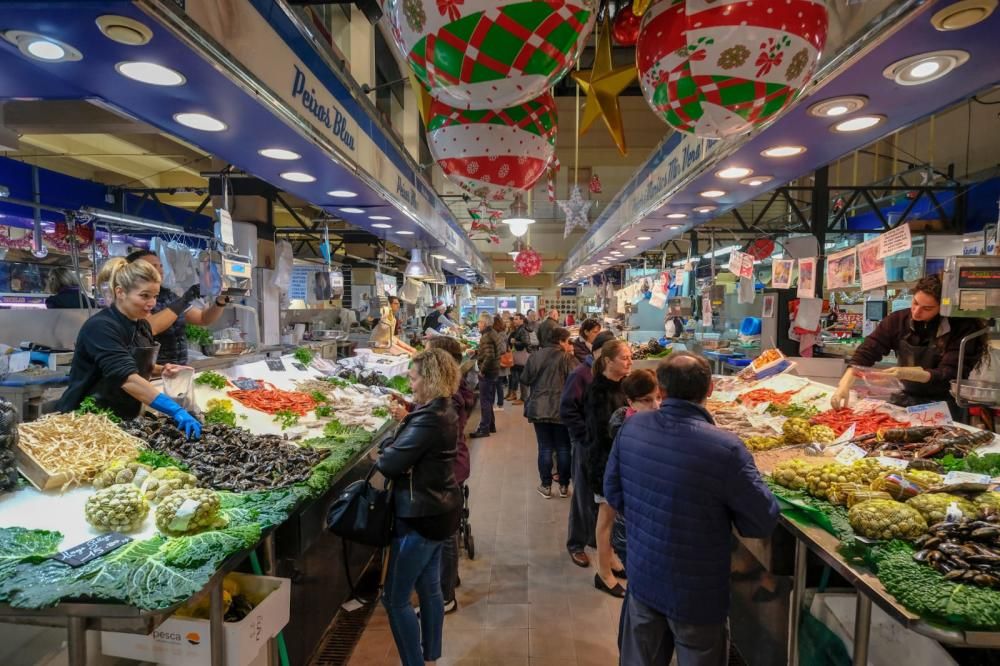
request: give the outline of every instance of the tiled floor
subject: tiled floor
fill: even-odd
[[[521,407],[507,405],[504,412],[497,412],[498,433],[486,439],[472,440],[471,523],[476,542],[476,560],[460,560],[461,587],[457,591],[460,610],[446,617],[441,666],[614,666],[619,661],[616,643],[620,601],[598,591],[593,586],[594,568],[581,569],[570,562],[565,546],[569,499],[544,499],[534,491],[538,484],[536,440],[531,426],[523,417]],[[383,666],[400,664],[385,613],[379,606],[353,654],[350,666]]]

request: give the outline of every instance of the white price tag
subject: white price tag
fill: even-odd
[[[947,402],[942,401],[908,407],[907,406],[906,410],[912,424],[916,426],[951,425],[953,421]]]
[[[904,470],[907,469],[909,462],[903,459],[885,456],[879,456],[877,459],[880,465]]]
[[[841,449],[835,458],[836,462],[845,465],[849,465],[867,456],[866,450],[854,444],[850,444]]]
[[[944,478],[943,483],[946,485],[952,485],[966,483],[972,483],[989,484],[992,480],[989,475],[957,471],[950,471]]]
[[[758,404],[752,408],[752,411],[757,414],[762,414],[766,413],[771,403],[769,402],[763,402]]]
[[[833,444],[840,444],[849,441],[854,438],[855,433],[856,429],[856,424],[851,424],[839,437],[834,440]]]

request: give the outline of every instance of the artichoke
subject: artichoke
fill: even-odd
[[[200,488],[185,488],[173,491],[163,499],[156,510],[156,527],[165,535],[180,535],[193,533],[206,529],[216,529],[224,526],[228,522],[219,512],[221,504],[218,494],[212,490]]]
[[[807,419],[797,417],[787,418],[782,427],[785,442],[788,444],[802,444],[810,441],[810,425]]]
[[[198,479],[193,475],[175,468],[160,468],[153,471],[141,487],[149,501],[160,501],[177,490],[197,487]]]
[[[954,503],[961,514],[958,518],[966,517],[975,518],[977,511],[976,505],[961,497],[944,493],[925,493],[911,498],[905,503],[920,512],[930,526],[943,521],[948,517],[949,507]]]
[[[129,532],[139,528],[149,511],[149,506],[139,488],[130,484],[116,484],[98,491],[87,499],[85,507],[86,521],[99,530],[106,531]]]
[[[882,540],[901,539],[915,539],[926,532],[928,526],[925,519],[917,509],[894,500],[874,499],[855,504],[849,511],[848,519],[856,534],[869,538]]]

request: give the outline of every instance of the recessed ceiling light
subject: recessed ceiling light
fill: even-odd
[[[629,244],[629,245],[624,246],[629,249],[635,249],[637,246],[633,244]]]
[[[772,176],[761,175],[763,176],[754,176],[747,178],[741,180],[740,183],[746,185],[757,187],[774,179]]]
[[[845,133],[863,131],[874,127],[885,121],[886,117],[882,115],[864,115],[841,121],[831,126],[831,130],[835,132]]]
[[[677,212],[679,213],[672,213],[667,215],[667,218],[672,219],[683,219],[687,217],[687,214]]]
[[[717,206],[702,206],[694,208],[694,211],[702,214],[711,212],[716,210]]]
[[[34,32],[14,30],[8,30],[2,33],[3,38],[15,45],[22,54],[30,58],[48,63],[54,63],[78,61],[83,57],[80,51],[65,43]]]
[[[383,229],[391,229],[392,225],[381,223],[377,223],[370,225],[374,228]]]
[[[136,61],[118,63],[115,67],[116,71],[127,78],[140,82],[160,86],[178,86],[184,84],[186,80],[182,74],[170,68],[152,62]]]
[[[354,207],[342,207],[338,209],[342,212],[353,214],[358,214],[366,212],[362,209]]]
[[[444,255],[436,254],[432,254],[431,256],[436,259],[440,260],[444,260],[448,258]]]
[[[368,219],[375,220],[391,220],[392,218],[388,216],[380,215],[371,215]]]
[[[266,148],[258,151],[260,155],[271,159],[282,160],[286,161],[299,159],[302,156],[290,150],[279,148]]]
[[[629,243],[629,241],[627,240],[623,240],[621,241],[620,241],[619,245],[625,245]]]
[[[66,53],[65,49],[60,45],[52,41],[44,39],[39,39],[30,42],[26,47],[29,54],[39,59],[50,61],[59,61],[63,59]]]
[[[749,175],[753,173],[752,169],[744,167],[729,167],[716,172],[717,177],[725,179],[738,179]]]
[[[646,241],[651,240],[651,237],[647,236],[641,236],[637,237],[637,240],[642,241]]]
[[[128,46],[140,46],[149,42],[152,38],[152,32],[148,27],[136,20],[121,15],[102,15],[95,20],[101,32],[109,39],[120,44]]]
[[[780,158],[795,156],[806,152],[806,148],[804,146],[796,145],[779,145],[764,150],[760,153],[765,157]]]
[[[413,231],[404,230],[400,230],[395,233],[397,233],[401,235],[414,235]]]
[[[998,5],[997,0],[962,0],[951,4],[935,13],[931,18],[931,22],[938,31],[949,31],[963,29],[984,21],[995,11]]]
[[[453,265],[457,263],[458,262],[454,259],[447,258],[443,260],[446,264]]]
[[[174,120],[180,124],[198,130],[212,132],[219,132],[227,129],[227,125],[223,122],[217,119],[202,113],[178,113],[173,116]]]
[[[940,79],[969,60],[970,56],[968,52],[960,50],[940,50],[916,55],[897,61],[883,70],[883,76],[901,85],[907,86],[920,85]]]
[[[301,183],[309,183],[313,182],[317,179],[309,174],[302,172],[291,171],[289,172],[284,172],[280,174],[281,178],[294,182]]]
[[[351,191],[343,190],[334,190],[326,193],[330,196],[340,198],[349,198],[357,196],[357,193]]]
[[[700,196],[707,198],[716,198],[724,196],[726,193],[721,190],[707,190],[700,193]]]
[[[867,97],[860,95],[854,95],[831,98],[816,103],[810,106],[808,110],[809,114],[815,117],[836,117],[857,111],[864,107],[868,101]]]
[[[669,225],[668,229],[674,230],[681,229],[682,227],[682,225]]]

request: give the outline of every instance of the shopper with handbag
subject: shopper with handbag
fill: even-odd
[[[516,405],[523,404],[523,400],[519,399],[521,374],[529,358],[529,349],[531,345],[531,339],[530,332],[527,327],[527,320],[523,314],[518,313],[513,316],[513,329],[509,337],[509,347],[512,351],[513,365],[511,369],[509,393],[507,397],[511,403]]]
[[[394,435],[385,444],[376,465],[381,473],[392,482],[392,496],[395,519],[382,602],[386,609],[394,640],[403,666],[422,666],[426,662],[434,662],[441,656],[444,612],[440,573],[443,542],[456,532],[461,518],[462,497],[455,473],[459,420],[451,400],[460,384],[459,368],[451,356],[443,350],[431,348],[414,357],[408,374],[417,407],[404,416]],[[410,596],[415,589],[419,600],[420,620],[410,604]]]
[[[513,354],[510,348],[509,341],[510,332],[506,321],[501,316],[495,316],[493,327],[497,334],[497,347],[499,367],[499,373],[495,384],[496,404],[495,410],[502,411],[513,364]]]
[[[479,394],[481,417],[480,423],[476,431],[471,434],[470,438],[478,438],[487,437],[492,433],[496,432],[495,417],[493,408],[500,369],[500,364],[498,346],[500,335],[494,328],[494,319],[491,315],[484,313],[479,316],[478,326],[480,333],[480,342],[476,352],[480,375],[479,380]]]

